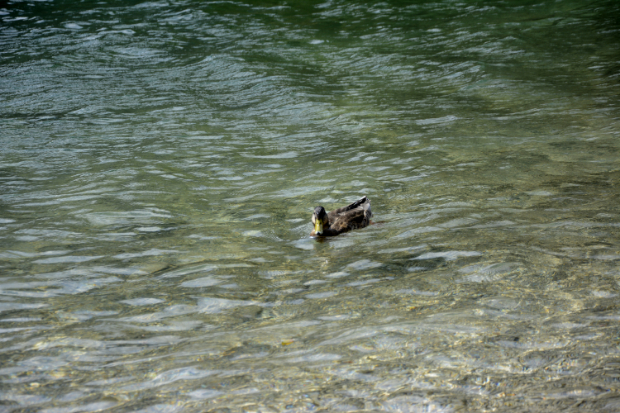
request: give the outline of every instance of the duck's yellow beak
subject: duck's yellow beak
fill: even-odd
[[[319,219],[317,218],[315,221],[315,230],[314,228],[315,235],[322,235],[323,231],[323,222]]]

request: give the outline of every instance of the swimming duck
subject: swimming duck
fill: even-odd
[[[345,207],[339,208],[327,213],[323,206],[317,206],[314,211],[312,217],[312,221],[314,228],[310,235],[313,236],[335,236],[353,229],[364,228],[369,224],[372,213],[370,207],[371,201],[366,196]]]

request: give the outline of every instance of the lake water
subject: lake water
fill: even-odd
[[[0,5],[0,412],[303,412],[620,411],[620,46],[620,2],[604,1],[268,1],[8,1]],[[331,210],[366,195],[372,200],[373,226],[326,240],[309,239],[311,211],[319,204]]]

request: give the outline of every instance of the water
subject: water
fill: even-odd
[[[620,313],[619,170],[620,8],[614,1],[270,2],[105,2],[0,2],[0,148],[0,410],[8,412],[345,411],[620,411]],[[373,201],[374,225],[322,242],[308,238],[312,209],[321,203],[329,210],[366,195]]]

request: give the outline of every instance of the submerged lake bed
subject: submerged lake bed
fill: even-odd
[[[56,0],[43,2],[11,1],[0,3],[0,123],[0,410],[9,412],[344,411],[619,411],[620,313],[619,166],[620,6],[613,1],[344,1],[310,2],[86,1],[78,3]],[[312,210],[320,204],[330,211],[365,196],[372,201],[373,223],[365,228],[325,239],[310,238]]]

